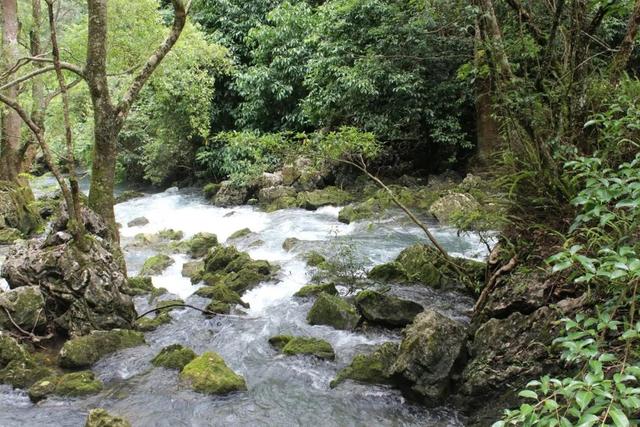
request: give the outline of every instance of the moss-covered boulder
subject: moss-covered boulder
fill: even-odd
[[[221,395],[239,391],[243,391],[247,389],[245,381],[243,377],[237,374],[230,369],[220,355],[214,352],[207,352],[193,360],[185,366],[181,373],[181,378],[190,383],[191,387],[197,392],[213,395]]]
[[[23,237],[22,233],[18,230],[13,228],[0,228],[0,245],[8,245],[12,244],[18,240],[22,239]]]
[[[37,402],[44,399],[49,396],[54,395],[64,397],[80,397],[99,393],[103,388],[102,384],[91,371],[83,371],[66,374],[59,376],[48,377],[37,382],[29,388],[28,393],[31,400]]]
[[[222,301],[212,300],[206,305],[205,310],[210,313],[217,314],[229,314],[231,311],[231,305]]]
[[[145,344],[144,334],[130,330],[121,330],[115,329],[110,331],[94,331],[88,335],[71,339],[64,344],[59,354],[59,363],[61,367],[72,369],[81,369],[90,367],[105,355],[127,348],[134,347]]]
[[[134,277],[129,277],[127,281],[127,286],[124,292],[128,294],[133,296],[149,294],[155,290],[151,277],[147,276],[136,276]]]
[[[308,266],[313,267],[317,267],[326,262],[326,258],[323,255],[316,251],[312,251],[308,253],[306,253],[304,258]]]
[[[129,190],[130,191],[125,191],[121,193],[115,197],[115,203],[118,204],[126,202],[135,199],[140,198],[145,196],[145,194],[141,192],[137,191]]]
[[[301,240],[294,237],[290,237],[285,239],[282,245],[282,247],[285,251],[289,252],[295,248],[295,247],[301,243]]]
[[[151,363],[155,366],[178,370],[180,371],[187,365],[197,357],[197,355],[193,350],[178,344],[174,344],[163,348],[152,360]]]
[[[316,296],[321,293],[325,293],[331,295],[338,295],[338,291],[333,283],[327,283],[329,284],[313,285],[308,285],[304,286],[298,291],[293,296],[303,298]]]
[[[45,299],[39,287],[35,286],[28,286],[26,287],[21,287],[5,292],[0,293],[0,329],[11,330],[15,328],[14,323],[23,329],[28,331],[37,330],[43,328],[47,323],[45,307]]]
[[[10,362],[2,369],[0,369],[0,384],[8,384],[15,388],[26,389],[36,382],[44,378],[49,377],[56,374],[54,370],[44,365],[39,361],[30,356],[23,359],[17,359]]]
[[[221,183],[209,183],[204,186],[202,190],[204,197],[210,200],[214,198],[219,191],[221,187]]]
[[[131,427],[131,425],[128,421],[123,418],[110,415],[108,412],[103,409],[99,408],[100,409],[94,409],[90,411],[86,422],[84,427]]]
[[[238,293],[233,291],[223,284],[219,284],[212,286],[206,286],[198,290],[195,294],[201,297],[206,298],[210,298],[222,302],[230,304],[237,304],[242,306],[245,308],[249,308],[249,304],[243,301]]]
[[[196,283],[200,281],[204,273],[204,261],[200,260],[198,261],[187,262],[183,264],[181,275],[190,279],[191,279],[192,283]]]
[[[24,349],[15,339],[4,332],[0,331],[0,369],[4,369],[10,362],[18,360],[18,361],[22,361],[28,358],[28,353]]]
[[[21,233],[28,234],[34,232],[40,227],[41,223],[40,217],[33,205],[33,196],[27,187],[21,187],[14,183],[6,181],[0,181],[0,229],[13,229],[17,230]]]
[[[183,232],[179,230],[169,229],[165,229],[163,230],[162,230],[157,233],[160,238],[164,240],[173,241],[178,241],[183,239],[184,237],[184,232]]]
[[[162,325],[170,323],[172,319],[171,315],[167,312],[158,312],[154,317],[150,317],[146,316],[136,321],[136,330],[144,332],[149,332],[155,330]]]
[[[337,329],[346,330],[354,329],[358,325],[360,318],[354,306],[337,296],[331,295],[324,293],[320,293],[314,304],[308,314],[307,319],[308,323],[312,325],[325,325],[333,327]]]
[[[321,359],[331,360],[335,360],[335,353],[331,345],[326,341],[314,338],[306,337],[297,337],[286,335],[279,335],[269,339],[270,344],[284,354],[289,356],[300,355],[309,355],[317,357]]]
[[[233,233],[229,236],[228,240],[233,240],[240,239],[249,235],[253,233],[252,232],[249,228],[244,228],[239,230],[238,230]]]
[[[394,261],[376,266],[370,270],[368,274],[368,278],[372,280],[384,282],[406,282],[408,279],[408,275],[404,268],[402,264]]]
[[[156,305],[156,309],[158,314],[165,313],[169,313],[174,310],[178,309],[182,309],[185,302],[181,299],[173,299],[171,300],[167,300],[159,301]]]
[[[205,258],[205,271],[208,273],[216,273],[222,271],[233,261],[239,258],[241,254],[234,246],[219,246],[212,250]]]
[[[354,222],[374,218],[376,214],[370,204],[362,203],[359,204],[346,206],[339,211],[338,220],[343,223],[348,224]]]
[[[203,276],[204,281],[210,286],[214,286],[218,284],[224,284],[230,289],[240,294],[254,287],[260,283],[271,279],[276,269],[266,261],[258,260],[252,260],[248,254],[240,251],[233,247],[225,247],[221,246],[211,251],[205,259],[205,272]]]
[[[203,232],[195,234],[187,243],[188,249],[187,253],[190,257],[195,259],[203,257],[207,254],[210,249],[219,245],[217,235],[210,233]]]
[[[336,187],[331,186],[320,190],[299,193],[297,197],[298,206],[308,210],[316,210],[321,207],[330,205],[337,206],[342,206],[347,204],[353,199],[352,195]]]
[[[244,204],[248,199],[250,195],[248,186],[243,185],[228,181],[221,182],[221,184],[219,189],[214,198],[214,203],[216,206],[227,207],[235,206]]]
[[[398,344],[389,342],[382,345],[371,354],[366,355],[362,354],[355,356],[350,365],[340,371],[334,380],[330,383],[330,387],[334,388],[346,380],[352,380],[363,383],[369,384],[392,385],[394,384],[391,373],[391,368],[396,359],[398,351]]]
[[[416,317],[415,322],[405,329],[404,336],[399,348],[398,357],[390,370],[398,379],[405,393],[414,398],[426,404],[433,406],[443,403],[450,386],[451,372],[463,350],[467,335],[466,329],[463,325],[444,316],[432,310],[427,310]]]
[[[164,254],[158,254],[147,259],[144,263],[140,273],[141,276],[151,276],[160,274],[169,267],[175,263],[175,260],[169,256]]]
[[[480,205],[472,195],[464,193],[455,193],[455,192],[443,196],[432,204],[429,210],[430,213],[438,219],[438,221],[444,224],[451,224],[456,216],[468,216],[474,212],[480,210]]]
[[[355,304],[362,316],[370,323],[391,327],[403,327],[413,322],[416,316],[425,310],[420,304],[410,301],[387,295],[370,290],[364,290],[357,295],[355,299]]]
[[[292,187],[280,185],[278,186],[273,186],[262,188],[258,193],[258,199],[261,205],[275,207],[281,204],[283,199],[289,199],[295,201],[297,191]]]

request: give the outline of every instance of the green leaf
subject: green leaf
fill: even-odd
[[[609,414],[612,419],[613,420],[616,427],[629,427],[630,423],[626,415],[616,406],[612,406],[610,409]]]

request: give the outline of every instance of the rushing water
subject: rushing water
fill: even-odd
[[[249,206],[227,209],[210,206],[194,192],[170,190],[118,205],[115,212],[121,224],[143,215],[151,222],[145,227],[121,228],[122,242],[125,248],[137,233],[150,233],[169,228],[183,231],[186,238],[203,231],[215,233],[223,243],[234,231],[247,227],[256,233],[235,243],[255,259],[265,259],[282,266],[277,278],[245,294],[243,298],[251,307],[244,316],[208,319],[194,310],[176,310],[172,312],[173,322],[145,335],[149,345],[119,352],[102,359],[93,370],[105,384],[105,390],[97,396],[80,399],[50,398],[34,406],[23,392],[0,386],[0,426],[82,426],[89,410],[98,406],[127,418],[136,426],[461,426],[457,413],[446,408],[429,410],[407,403],[398,392],[392,389],[346,382],[333,390],[328,385],[339,370],[348,364],[355,354],[369,351],[383,342],[401,340],[398,332],[373,328],[355,332],[338,331],[329,327],[307,325],[305,318],[312,303],[291,297],[297,290],[308,282],[310,273],[300,255],[312,249],[329,255],[345,244],[351,245],[362,262],[369,266],[392,259],[404,248],[423,239],[420,231],[399,217],[373,223],[340,224],[337,220],[338,208],[329,207],[313,212],[289,209],[267,214]],[[197,394],[181,383],[176,372],[154,367],[149,362],[162,347],[179,342],[199,353],[210,350],[218,352],[231,368],[245,377],[249,391],[222,397]],[[271,348],[266,340],[277,333],[318,337],[329,341],[337,353],[333,363],[306,357],[284,357]],[[419,287],[405,287],[392,290],[462,321],[472,301],[453,293],[442,293]],[[156,287],[166,287],[173,295],[165,295],[164,299],[180,297],[195,305],[203,306],[207,301],[191,294],[198,288],[181,276],[182,264],[188,259],[183,255],[174,255],[175,264],[153,280]],[[485,256],[484,246],[474,236],[458,236],[455,231],[434,226],[433,231],[451,253],[478,259]],[[130,274],[136,274],[151,249],[125,249]],[[290,252],[282,250],[282,243],[289,236],[304,241]],[[147,308],[147,298],[138,296],[136,303],[139,310]],[[265,243],[256,246],[258,238]]]

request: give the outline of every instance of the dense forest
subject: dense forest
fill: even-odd
[[[0,0],[0,425],[40,426],[255,425],[631,426],[640,424],[640,163],[640,0],[135,0]]]

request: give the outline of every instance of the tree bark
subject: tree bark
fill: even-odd
[[[634,8],[628,22],[626,33],[617,53],[614,58],[611,67],[610,76],[610,80],[613,85],[617,85],[627,65],[633,51],[640,24],[640,0],[636,0]]]
[[[19,178],[21,171],[22,160],[20,150],[20,146],[21,120],[18,114],[12,109],[6,109],[2,114],[1,120],[2,124],[0,139],[0,179],[15,182],[19,182],[23,184]],[[7,68],[13,65],[16,61],[19,55],[18,46],[18,35],[19,29],[17,4],[17,0],[2,0],[2,50],[4,66]],[[18,86],[14,86],[5,90],[3,95],[12,100],[16,100],[18,96]]]
[[[491,52],[495,60],[497,70],[496,70],[500,78],[508,81],[512,79],[513,75],[509,59],[504,49],[504,45],[500,28],[495,12],[492,0],[478,0],[482,14],[481,18],[484,23],[484,27],[487,34],[487,40],[489,43]]]

